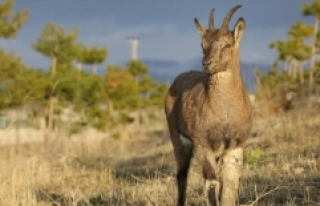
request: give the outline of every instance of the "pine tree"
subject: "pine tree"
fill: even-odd
[[[139,80],[141,77],[149,72],[149,68],[140,61],[136,60],[132,60],[127,62],[127,68],[129,72],[130,73],[131,73],[135,80],[136,84],[138,84]]]
[[[114,109],[135,109],[138,107],[138,103],[139,99],[137,87],[135,87],[134,76],[125,69],[115,65],[109,65],[107,69],[107,71],[105,75],[105,90],[106,90],[109,101],[109,107],[111,104]]]
[[[305,43],[312,35],[313,29],[311,25],[307,25],[299,21],[294,24],[291,27],[288,31],[289,38],[292,42],[292,44],[293,62],[294,78],[296,78],[296,71],[299,70],[299,80],[301,85],[305,84],[304,83],[303,66],[310,58],[311,51],[311,47]]]
[[[51,74],[53,79],[56,72],[57,65],[64,66],[69,66],[74,59],[77,53],[77,48],[75,43],[78,34],[78,30],[74,29],[71,33],[67,33],[64,28],[55,26],[57,25],[52,22],[48,22],[45,27],[41,32],[40,36],[34,44],[32,45],[35,50],[41,53],[45,56],[51,58]],[[54,105],[57,101],[57,99],[53,92],[59,80],[52,82],[53,83],[50,96],[49,105],[49,115],[48,126],[49,130],[53,130],[53,121]]]
[[[8,0],[5,2],[0,2],[0,17],[1,15],[0,22],[0,38],[3,38],[8,39],[16,37],[17,33],[28,20],[28,16],[29,12],[27,8],[21,11],[15,12],[17,13],[12,13],[13,6],[15,2],[14,0]]]
[[[97,67],[96,69],[97,64],[102,64],[105,60],[107,57],[107,53],[108,55],[107,49],[104,47],[100,48],[96,47],[88,48],[84,47],[83,46],[81,56],[82,54],[82,63],[92,65],[92,70],[93,74],[97,74]]]
[[[320,19],[320,0],[315,0],[311,3],[304,3],[301,8],[301,11],[304,16],[310,16],[314,17],[315,21],[314,23],[313,30],[312,38],[313,40],[311,45],[310,60],[310,68],[311,66],[309,73],[309,86],[308,90],[309,98],[311,98],[312,91],[314,83],[314,74],[316,57],[317,50],[316,52],[317,46],[317,39],[319,31]],[[310,100],[309,102],[309,107],[310,105]]]
[[[36,42],[32,44],[33,48],[45,56],[51,58],[51,73],[55,75],[56,71],[57,65],[70,65],[72,61],[76,58],[77,52],[76,40],[78,35],[78,30],[74,29],[69,33],[62,27],[58,27],[54,22],[48,22],[45,26],[41,33]]]
[[[25,67],[20,58],[11,53],[9,54],[5,53],[4,51],[0,49],[0,63],[1,61],[0,68],[0,106],[2,109],[7,108],[13,107],[21,104],[20,100],[16,99],[14,99],[15,94],[16,96],[16,91],[13,89],[17,81],[16,80],[21,73],[21,72]]]

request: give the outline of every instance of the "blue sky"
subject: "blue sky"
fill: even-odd
[[[247,62],[261,64],[271,63],[275,60],[276,52],[269,49],[268,45],[274,40],[286,38],[286,32],[290,25],[298,20],[313,23],[313,18],[304,17],[299,13],[302,2],[311,2],[304,0],[270,0],[266,1],[248,0],[230,0],[226,1],[216,0],[116,0],[16,0],[14,11],[29,8],[30,12],[29,21],[22,29],[15,40],[0,40],[0,47],[7,51],[11,51],[22,57],[25,63],[30,66],[48,68],[50,64],[49,60],[33,50],[31,44],[36,40],[47,21],[52,21],[70,30],[75,27],[80,28],[79,41],[89,46],[106,46],[110,52],[105,64],[118,64],[127,61],[130,57],[130,46],[126,40],[126,36],[139,36],[141,40],[139,46],[139,59],[158,59],[162,60],[187,61],[201,56],[200,39],[192,20],[196,17],[206,26],[211,8],[216,8],[215,15],[215,25],[220,26],[225,15],[236,3],[244,6],[236,12],[230,24],[232,30],[237,19],[241,16],[245,18],[247,27],[241,46],[241,60]]]

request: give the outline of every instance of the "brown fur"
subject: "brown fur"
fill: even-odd
[[[245,89],[240,72],[239,44],[244,30],[245,24],[244,20],[240,17],[233,32],[225,29],[226,24],[220,29],[216,29],[212,28],[213,18],[211,14],[210,18],[209,29],[205,29],[195,18],[195,22],[199,32],[202,36],[203,60],[203,72],[197,71],[192,71],[180,74],[175,80],[168,91],[165,102],[165,110],[171,139],[178,166],[178,175],[177,173],[179,196],[178,205],[184,205],[187,175],[191,158],[194,152],[202,165],[203,171],[203,175],[205,179],[218,179],[218,170],[216,160],[223,155],[224,150],[239,147],[246,139],[250,131],[251,125],[251,104]],[[194,145],[186,147],[179,138],[180,134],[189,139]]]

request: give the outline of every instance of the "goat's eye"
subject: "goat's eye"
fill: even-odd
[[[227,49],[231,47],[231,44],[227,44],[225,45],[224,45],[223,49],[222,47],[223,50]]]
[[[204,47],[202,50],[203,54],[207,53],[206,52],[206,49]]]

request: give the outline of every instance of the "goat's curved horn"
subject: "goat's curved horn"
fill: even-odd
[[[209,24],[208,28],[210,29],[214,29],[214,13],[215,9],[213,8],[210,13],[209,20]]]
[[[236,10],[242,7],[242,5],[237,5],[231,9],[226,16],[224,20],[221,28],[227,30],[228,30],[229,23],[231,19],[232,16]]]

